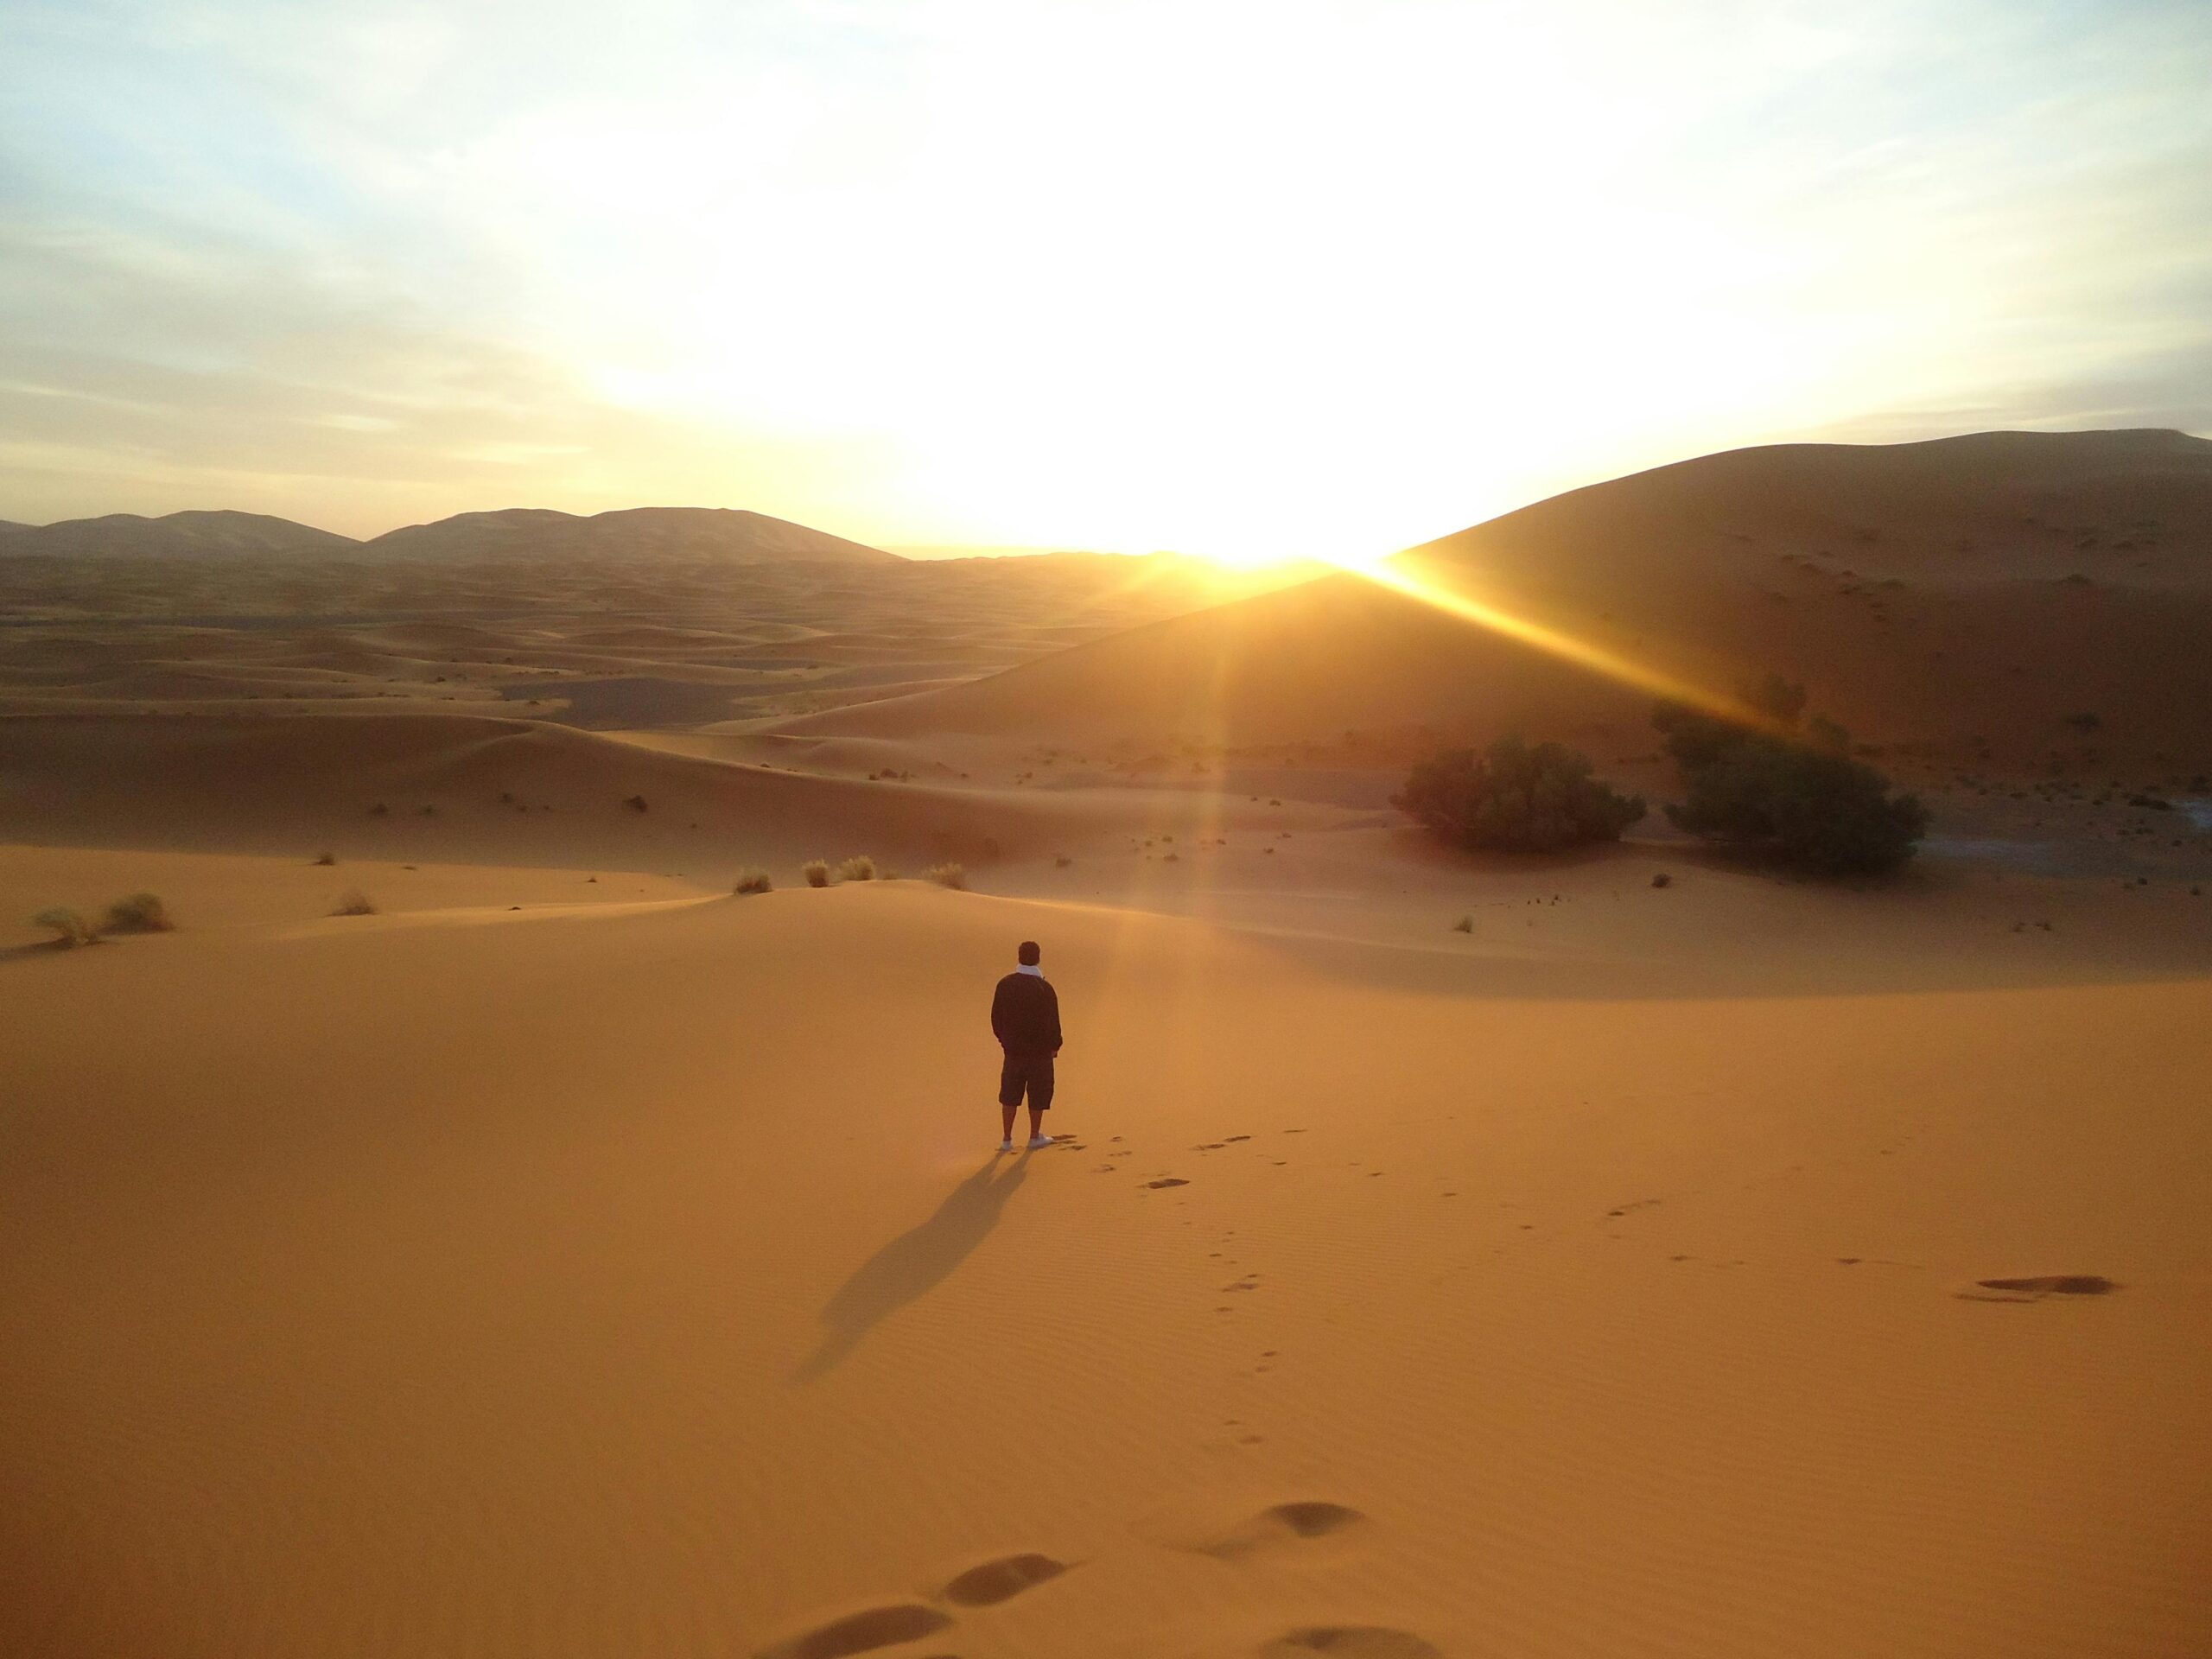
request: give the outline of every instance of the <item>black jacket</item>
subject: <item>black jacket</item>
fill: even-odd
[[[1001,1046],[1008,1053],[1052,1055],[1063,1046],[1057,995],[1050,983],[1039,976],[1018,973],[1007,974],[996,985],[991,1012],[992,1030]]]

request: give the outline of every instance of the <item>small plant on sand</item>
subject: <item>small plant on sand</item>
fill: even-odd
[[[963,867],[957,862],[945,862],[932,867],[925,873],[927,879],[948,889],[964,891],[968,887],[968,879]]]
[[[847,858],[837,868],[836,875],[839,881],[867,881],[875,880],[878,874],[873,858],[863,855]]]
[[[1471,915],[1463,915],[1453,925],[1452,931],[1465,934],[1471,934],[1474,930],[1474,922]]]
[[[831,885],[831,869],[825,861],[817,859],[807,862],[802,868],[803,877],[809,887],[825,888]]]
[[[1055,868],[1063,869],[1071,867],[1074,861],[1071,856],[1065,855],[1059,855],[1055,857]]]
[[[108,933],[174,931],[175,925],[162,899],[154,893],[143,892],[129,895],[112,903],[107,909],[100,931]]]
[[[312,861],[316,867],[334,867],[338,861],[334,852],[325,851]]]
[[[334,916],[362,916],[378,914],[378,907],[368,896],[358,890],[352,890],[342,895],[331,913]]]
[[[765,893],[772,890],[772,882],[767,872],[758,869],[748,869],[740,874],[733,887],[733,893],[740,896]]]
[[[1617,841],[1623,831],[1644,816],[1643,798],[1622,796],[1593,777],[1589,758],[1552,741],[1530,745],[1516,734],[1501,738],[1479,757],[1471,749],[1446,750],[1417,763],[1393,803],[1444,840],[1471,849],[1548,854],[1595,842]]]
[[[41,912],[33,918],[35,925],[52,931],[55,935],[53,944],[57,949],[68,949],[97,943],[97,936],[88,922],[79,912],[67,907],[55,906]]]
[[[648,810],[648,803],[640,793],[625,798],[622,804],[625,807],[637,813],[645,813]]]

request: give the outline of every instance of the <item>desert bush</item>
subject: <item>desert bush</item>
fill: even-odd
[[[129,895],[112,903],[106,911],[101,929],[105,933],[169,931],[176,926],[159,896],[143,892]]]
[[[1926,808],[1912,795],[1891,796],[1885,775],[1849,754],[1849,734],[1832,721],[1816,718],[1796,730],[1803,691],[1770,677],[1769,683],[1795,695],[1762,699],[1756,690],[1745,698],[1773,721],[1769,728],[1751,728],[1677,705],[1662,704],[1653,717],[1685,779],[1687,799],[1666,810],[1677,827],[1700,837],[1764,849],[1789,866],[1816,874],[1872,874],[1894,869],[1909,859],[1929,824]]]
[[[312,861],[316,867],[334,867],[338,861],[334,852],[325,851]]]
[[[1474,929],[1474,924],[1472,915],[1463,915],[1452,926],[1452,931],[1465,934],[1471,934]]]
[[[1446,750],[1417,763],[1392,803],[1454,845],[1488,850],[1546,853],[1599,841],[1612,841],[1645,814],[1642,798],[1622,796],[1592,776],[1589,758],[1552,741],[1531,746],[1517,734],[1499,739],[1479,758],[1471,749]]]
[[[802,868],[802,874],[808,886],[816,888],[826,888],[831,885],[831,871],[826,861],[817,859],[807,862]]]
[[[867,855],[855,855],[846,859],[837,867],[836,875],[839,881],[865,881],[875,880],[878,874],[873,859]]]
[[[925,873],[927,879],[946,888],[964,891],[968,887],[968,880],[963,867],[957,862],[945,862],[932,867]]]
[[[641,793],[624,798],[622,804],[630,810],[639,813],[645,813],[648,810],[648,804]]]
[[[740,873],[733,887],[734,895],[747,895],[764,893],[772,891],[772,880],[766,872],[757,869],[749,869]]]
[[[33,919],[35,925],[52,931],[57,936],[53,942],[57,948],[67,949],[96,943],[98,937],[89,923],[79,912],[67,907],[55,906],[39,912]]]
[[[1060,855],[1055,857],[1055,868],[1065,868],[1071,867],[1074,861],[1071,855]]]
[[[358,890],[352,890],[342,895],[331,913],[334,916],[362,916],[378,914],[378,907],[368,896]]]

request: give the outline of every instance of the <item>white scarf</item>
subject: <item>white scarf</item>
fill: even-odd
[[[1042,977],[1041,964],[1017,964],[1017,973]]]

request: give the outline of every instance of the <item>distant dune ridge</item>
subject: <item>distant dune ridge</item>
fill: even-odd
[[[1896,446],[1787,445],[1726,452],[1568,493],[1399,555],[1397,569],[1722,691],[1770,668],[1809,683],[1815,704],[1871,740],[1995,744],[2027,758],[2080,739],[2069,720],[2094,712],[2107,746],[2205,757],[2212,671],[2212,442],[2172,431],[1986,434]],[[1226,743],[1335,739],[1343,729],[1430,726],[1478,735],[1519,728],[1645,745],[1651,696],[1349,574],[1143,626],[963,685],[804,718],[789,729],[888,736],[948,731],[1003,736],[1108,733]]]
[[[173,556],[218,553],[334,552],[359,547],[355,539],[273,516],[225,510],[178,512],[155,518],[126,512],[64,521],[43,526],[10,526],[6,531],[9,552],[70,556],[94,555]]]
[[[899,556],[760,513],[710,508],[643,508],[607,512],[585,518],[546,509],[519,509],[466,513],[429,524],[392,531],[365,544],[365,551],[417,556],[480,556],[513,553],[544,556],[707,556],[728,561],[761,562],[789,560],[861,564],[902,563]]]
[[[10,553],[159,556],[219,553],[337,553],[451,558],[518,555],[551,558],[697,557],[738,563],[799,562],[890,564],[904,563],[897,555],[756,512],[715,508],[644,508],[613,511],[586,518],[544,508],[465,513],[391,531],[365,542],[276,517],[229,511],[185,511],[151,519],[137,514],[112,514],[35,527],[0,523]]]

